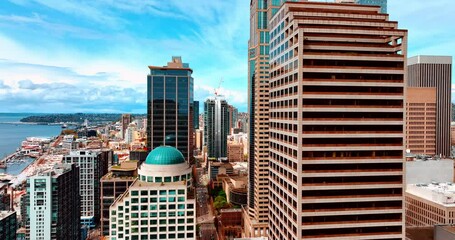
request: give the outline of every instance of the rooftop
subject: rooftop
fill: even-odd
[[[420,55],[416,56],[408,58],[408,67],[409,65],[422,64],[452,64],[452,57],[450,56],[429,56]]]
[[[442,183],[434,182],[427,184],[409,184],[407,187],[406,192],[429,201],[439,204],[445,207],[455,207],[455,184],[451,182]]]
[[[4,219],[11,215],[15,213],[14,211],[0,211],[0,220],[3,219]]]
[[[149,69],[152,70],[186,70],[191,72],[191,73],[193,72],[191,68],[189,68],[189,64],[187,63],[183,63],[181,57],[177,56],[173,56],[171,62],[168,62],[167,66],[161,66],[163,67],[157,66],[149,66]]]
[[[108,172],[108,173],[104,175],[101,179],[101,181],[129,181],[133,180],[137,178],[138,177],[134,175],[132,176],[118,176],[116,175],[112,172]]]
[[[173,147],[169,146],[160,146],[151,151],[148,155],[146,159],[145,164],[158,165],[169,165],[185,163],[185,160],[183,155],[180,151]]]

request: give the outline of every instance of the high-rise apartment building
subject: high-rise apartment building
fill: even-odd
[[[138,163],[142,163],[136,159],[135,161],[128,161],[122,162],[119,166],[115,166],[111,167],[110,172],[103,176],[100,181],[101,187],[101,195],[100,199],[101,203],[101,215],[100,219],[101,227],[101,236],[109,236],[109,226],[110,221],[109,214],[110,212],[109,207],[115,200],[118,197],[122,194],[125,193],[128,188],[137,177],[137,173]]]
[[[57,164],[54,168],[40,173],[27,179],[27,192],[24,199],[24,203],[26,211],[26,217],[25,221],[26,229],[26,239],[39,240],[58,240],[62,239],[75,240],[81,239],[80,210],[79,181],[79,167],[73,164]]]
[[[231,105],[228,106],[229,112],[229,134],[231,134],[233,133],[233,129],[237,127],[238,113],[238,109],[235,107]]]
[[[248,44],[248,84],[249,140],[249,160],[248,206],[244,215],[244,233],[246,237],[267,236],[268,209],[268,189],[269,134],[268,132],[269,126],[269,34],[268,21],[278,10],[284,1],[282,0],[273,1],[261,0],[252,0],[250,3],[250,38]]]
[[[203,144],[203,139],[204,137],[203,130],[199,129],[198,128],[195,132],[195,148],[198,150],[202,150]]]
[[[422,88],[408,87],[406,90],[406,148],[410,150],[414,154],[436,155],[436,88]]]
[[[194,129],[199,129],[199,101],[194,101],[194,105],[193,118],[193,123]]]
[[[8,184],[4,183],[0,183],[0,211],[7,211],[11,210],[12,206],[12,188],[10,188]]]
[[[183,63],[180,57],[172,57],[172,61],[165,66],[161,67],[157,66],[149,66],[150,73],[147,77],[147,95],[148,99],[147,108],[147,147],[148,151],[163,145],[174,146],[182,152],[188,161],[192,160],[193,140],[193,85],[192,70],[187,63]]]
[[[101,151],[83,150],[76,151],[73,151],[63,157],[63,163],[76,164],[79,168],[79,174],[80,184],[78,188],[80,191],[80,213],[81,211],[80,218],[81,224],[92,228],[96,226],[100,217],[100,180],[108,171],[108,158],[104,157],[105,152]]]
[[[403,206],[404,172],[404,89],[406,82],[405,66],[406,62],[407,31],[398,29],[398,23],[393,21],[376,6],[313,2],[285,2],[269,22],[270,38],[269,122],[270,126],[269,155],[269,222],[268,239],[404,239],[404,211]]]
[[[215,96],[214,98],[210,98],[205,101],[204,106],[204,143],[207,147],[208,158],[214,158],[227,157],[227,137],[229,134],[229,106],[225,99],[221,96]]]
[[[16,212],[12,211],[0,211],[0,239],[5,240],[16,240],[17,221],[16,216]]]
[[[125,138],[126,130],[131,122],[132,121],[131,116],[131,114],[122,114],[121,118],[122,132],[122,136],[124,140]]]
[[[137,239],[196,239],[196,202],[194,198],[194,189],[192,185],[191,166],[186,162],[182,153],[173,147],[167,146],[161,146],[150,152],[146,160],[138,170],[139,179],[135,180],[126,192],[116,199],[110,208],[111,223],[110,236],[110,240]]]
[[[451,139],[450,135],[451,111],[451,89],[452,67],[452,57],[444,56],[416,56],[408,59],[408,79],[407,86],[415,88],[436,88],[436,154],[447,157],[451,156]],[[432,129],[428,129],[431,133]],[[424,134],[426,134],[426,129]]]

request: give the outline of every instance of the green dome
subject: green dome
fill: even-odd
[[[151,151],[148,155],[145,161],[146,164],[157,165],[169,165],[176,164],[185,163],[185,160],[183,155],[180,151],[173,147],[169,146],[160,146]]]

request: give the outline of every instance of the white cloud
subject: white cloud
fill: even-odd
[[[181,55],[184,61],[189,63],[194,71],[195,89],[202,89],[206,86],[212,89],[218,86],[218,79],[224,77],[223,91],[232,104],[246,104],[240,96],[245,96],[247,87],[246,80],[247,64],[246,64],[248,25],[243,24],[249,20],[249,3],[242,0],[231,1],[216,1],[202,0],[197,3],[177,0],[161,1],[123,0],[71,1],[67,0],[57,1],[53,0],[47,1],[42,0],[30,1],[18,1],[18,5],[37,4],[83,19],[95,21],[106,26],[109,34],[105,41],[109,44],[108,51],[98,54],[85,51],[60,39],[51,37],[48,41],[32,46],[4,34],[0,31],[0,58],[15,62],[57,67],[59,71],[47,68],[37,68],[30,72],[31,66],[25,65],[6,71],[5,82],[14,86],[21,80],[29,79],[36,83],[54,83],[58,82],[76,85],[92,85],[99,87],[114,84],[122,88],[129,87],[144,89],[146,84],[147,65],[165,65],[172,55]],[[134,14],[155,14],[189,21],[192,34],[187,35],[177,32],[171,38],[155,39],[132,35],[127,31],[115,31],[134,24],[116,13],[121,10]],[[57,26],[63,34],[86,34],[88,38],[104,37],[104,33],[82,27],[55,23],[44,15],[33,14],[28,16],[16,15],[0,15],[0,24],[22,24],[49,30]],[[104,81],[95,81],[99,72],[107,73]]]
[[[215,90],[217,90],[217,94],[224,96],[227,102],[231,105],[238,107],[240,111],[246,111],[247,97],[247,95],[245,91],[239,90],[232,90],[221,87],[220,89],[216,89],[214,87],[206,85],[196,85],[194,89],[194,93],[195,99],[201,101],[199,102],[204,102],[207,98],[215,96]]]

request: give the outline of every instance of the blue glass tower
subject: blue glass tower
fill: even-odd
[[[387,13],[387,0],[357,0],[358,5],[359,4],[366,5],[373,5],[380,6],[381,8],[381,13]]]
[[[193,122],[193,85],[192,70],[187,63],[182,63],[181,57],[173,57],[171,62],[166,66],[161,67],[149,66],[150,73],[147,77],[148,98],[147,107],[147,149],[150,151],[160,146],[164,145],[173,146],[183,153],[186,159],[190,160],[192,156],[193,140],[192,142]]]

